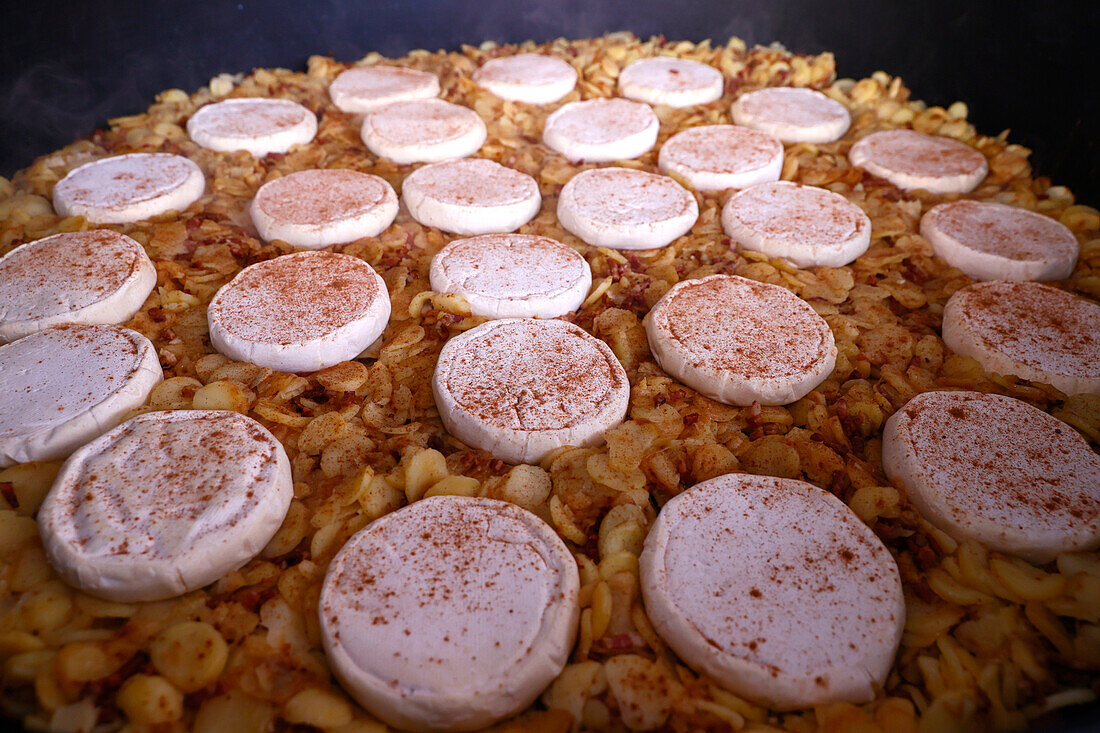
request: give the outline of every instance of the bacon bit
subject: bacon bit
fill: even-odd
[[[674,389],[668,393],[668,401],[673,402],[677,402],[684,399],[687,395],[687,391],[680,389]]]
[[[261,591],[252,588],[248,588],[237,594],[234,600],[247,610],[253,613],[255,613],[269,600],[275,596],[278,592],[277,586],[272,586]]]
[[[0,494],[10,507],[15,508],[19,506],[18,498],[14,491],[14,486],[12,482],[0,482]]]
[[[685,426],[691,426],[697,423],[701,416],[697,413],[692,413],[687,415],[683,417],[683,422]]]
[[[185,228],[189,233],[200,227],[202,225],[203,219],[199,216],[192,216],[187,219],[185,223]]]
[[[463,316],[447,312],[441,312],[436,316],[436,320],[433,329],[439,336],[444,337],[449,334],[450,327],[458,323],[463,320]]]
[[[908,587],[914,592],[921,601],[930,604],[934,604],[939,600],[939,596],[931,589],[922,577],[906,578]]]
[[[826,437],[818,432],[811,435],[811,440],[821,443],[835,452],[843,456],[849,454],[850,452],[849,448]]]
[[[438,435],[432,434],[427,441],[427,446],[435,450],[442,452],[445,446],[443,439]]]
[[[645,645],[639,637],[633,633],[626,632],[605,636],[598,641],[597,650],[609,653],[617,653],[635,649]]]
[[[913,547],[911,543],[910,549],[915,563],[920,570],[926,572],[939,564],[939,559],[934,549],[930,546],[918,547]]]
[[[396,266],[404,257],[408,251],[409,245],[407,244],[399,248],[392,249],[384,254],[380,260],[379,266],[385,268]]]
[[[166,321],[166,316],[162,307],[153,307],[147,312],[149,317],[153,322],[162,323]]]
[[[176,334],[171,327],[166,326],[159,330],[158,339],[167,342],[169,342],[176,338]]]
[[[106,677],[88,683],[88,691],[92,693],[97,707],[101,708],[100,715],[103,716],[105,712],[111,712],[108,720],[116,718],[119,710],[115,706],[115,696],[119,687],[125,680],[138,673],[157,674],[147,653],[143,651],[139,651],[122,665],[114,672]]]
[[[931,275],[925,272],[924,270],[914,263],[907,261],[903,271],[906,278],[918,285],[922,285],[931,279]]]
[[[872,529],[878,537],[888,544],[900,538],[901,534],[898,528],[893,525],[885,523],[881,521],[877,521]]]
[[[585,555],[598,564],[601,558],[598,545],[599,537],[599,527],[610,510],[610,506],[603,506],[597,513],[594,521],[590,526],[586,533],[586,540],[584,548]]]
[[[837,401],[836,406],[837,415],[846,436],[855,448],[856,442],[858,440],[862,448],[863,436],[859,419],[850,413],[847,406],[846,399],[842,397]]]
[[[764,436],[763,423],[760,403],[755,399],[747,409],[748,413],[746,417],[747,422],[747,426],[750,430],[749,437],[754,440]]]
[[[899,202],[907,199],[904,191],[903,191],[884,179],[873,176],[868,176],[877,183],[881,183],[884,187],[880,195],[885,199],[892,202]]]
[[[285,555],[283,557],[280,564],[284,570],[300,563],[305,559],[308,553],[309,549],[306,545],[292,550]]]
[[[337,397],[332,403],[333,408],[338,411],[343,409],[355,403],[357,398],[354,392],[344,392]]]
[[[852,486],[851,481],[846,471],[837,470],[832,472],[831,479],[827,489],[830,493],[839,497]]]
[[[314,385],[307,389],[299,395],[299,397],[323,404],[327,402],[330,398],[324,387],[318,385]]]
[[[623,256],[627,259],[630,267],[637,272],[641,272],[645,270],[645,267],[641,260],[635,255],[629,252],[622,252]]]
[[[229,687],[226,681],[220,678],[206,687],[186,695],[185,707],[188,709],[198,709],[206,700],[223,694],[228,691]]]

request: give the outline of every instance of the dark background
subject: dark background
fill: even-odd
[[[961,99],[969,104],[971,120],[987,135],[1011,128],[1010,140],[1033,148],[1035,170],[1073,189],[1081,202],[1100,206],[1098,67],[1097,30],[1100,25],[1100,2],[1004,2],[1000,3],[786,0],[631,0],[535,2],[531,0],[316,0],[312,2],[183,0],[36,2],[6,0],[0,13],[0,175],[9,176],[32,160],[104,125],[109,117],[144,111],[157,92],[174,86],[191,92],[216,74],[274,66],[300,69],[311,53],[329,54],[342,61],[356,60],[373,49],[394,57],[414,48],[452,49],[463,43],[595,36],[611,30],[631,30],[642,37],[660,33],[671,39],[723,41],[735,34],[751,44],[779,41],[796,52],[835,51],[839,75],[860,78],[878,69],[901,75],[917,97],[944,106]]]
[[[726,41],[733,34],[751,44],[779,41],[795,52],[834,51],[840,77],[862,78],[879,69],[902,76],[916,97],[944,107],[959,99],[969,104],[971,121],[987,135],[1011,128],[1010,140],[1032,148],[1035,171],[1073,189],[1081,202],[1100,207],[1100,94],[1098,90],[1100,1],[996,3],[798,0],[630,0],[535,2],[531,0],[305,0],[239,0],[153,0],[62,2],[0,1],[0,175],[9,176],[38,157],[105,125],[107,118],[144,111],[158,91],[174,87],[192,91],[217,74],[275,66],[300,69],[314,52],[351,62],[374,50],[396,57],[414,48],[452,49],[463,43],[593,37],[614,30],[630,30],[642,37],[662,33],[669,39]],[[1100,710],[1093,705],[1035,722],[1034,730],[1090,730]]]

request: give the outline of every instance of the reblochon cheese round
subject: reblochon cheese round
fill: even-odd
[[[415,99],[393,103],[370,111],[365,115],[361,130],[361,138],[369,150],[376,155],[399,164],[409,164],[419,162],[436,162],[472,155],[479,150],[487,137],[487,127],[477,112],[467,107],[438,99]]]
[[[651,150],[657,139],[660,123],[652,108],[643,103],[617,98],[596,98],[564,104],[548,116],[544,125],[543,142],[549,147],[574,162],[606,162],[636,158]]]
[[[182,211],[200,198],[205,190],[205,177],[199,166],[184,156],[165,153],[134,153],[98,159],[75,168],[54,186],[52,195],[55,210],[61,216],[81,216],[93,223],[128,223],[140,221],[170,211]]]
[[[402,200],[412,217],[423,225],[466,236],[514,231],[529,221],[539,212],[542,201],[537,182],[531,176],[484,158],[465,158],[422,166],[406,177],[402,184]]]
[[[781,181],[756,185],[730,196],[722,211],[723,230],[743,249],[762,252],[772,257],[783,258],[802,268],[817,266],[839,267],[851,263],[869,248],[872,225],[869,217],[857,206],[841,195],[823,188]]]
[[[898,129],[871,133],[854,144],[848,155],[852,164],[905,190],[921,189],[940,194],[971,192],[988,174],[988,165],[983,154],[969,145],[948,137],[932,135],[906,129]]]
[[[259,234],[265,241],[282,240],[296,248],[318,249],[380,234],[394,221],[399,207],[397,195],[387,181],[377,176],[346,169],[320,169],[300,171],[272,180],[260,187],[250,206],[250,215]]]
[[[892,555],[877,537],[839,498],[800,480],[729,473],[696,485],[667,502],[647,535],[640,559],[640,584],[647,613],[658,633],[687,664],[736,694],[781,711],[838,702],[861,703],[874,699],[885,681],[901,639],[906,609],[899,572]]]
[[[577,251],[558,241],[540,236],[520,234],[493,234],[452,241],[431,259],[430,282],[435,292],[460,294],[469,304],[472,314],[492,318],[536,317],[554,318],[576,310],[583,302],[592,284],[591,267]]]
[[[315,136],[318,125],[316,115],[304,106],[290,100],[263,98],[235,98],[209,104],[199,109],[187,122],[187,131],[192,140],[203,147],[219,152],[246,151],[257,157],[263,157],[271,153],[286,153],[295,145],[310,143]]]
[[[364,261],[348,255],[324,251],[305,251],[286,255],[249,266],[218,290],[207,309],[211,343],[221,353],[231,358],[286,372],[315,371],[356,357],[380,336],[388,323],[391,307],[385,281]]]
[[[955,353],[976,359],[987,372],[1013,376],[1050,385],[1069,395],[1082,394],[1100,395],[1100,305],[1051,286],[1032,282],[993,282],[975,283],[960,289],[949,298],[943,310],[942,335],[945,344]]]
[[[734,123],[770,134],[785,142],[822,144],[836,141],[842,137],[850,126],[850,115],[845,106],[816,90],[793,87],[770,87],[742,94],[731,106],[730,111]]]
[[[724,90],[724,79],[721,72],[710,65],[695,61],[668,57],[654,57],[636,60],[625,67],[618,77],[618,87],[622,96],[654,105],[665,105],[677,108],[706,104],[721,98]]]
[[[370,712],[396,728],[426,731],[467,731],[481,728],[518,712],[530,704],[561,671],[569,657],[577,627],[579,578],[576,561],[553,529],[535,515],[511,503],[483,498],[442,496],[423,499],[373,522],[347,542],[328,567],[319,603],[322,638],[329,662],[343,687]]]
[[[355,67],[340,73],[329,86],[329,95],[335,105],[342,111],[355,114],[366,113],[395,102],[434,98],[440,94],[440,84],[437,76],[430,73],[402,67],[379,64]]]
[[[756,401],[764,405],[785,405],[800,399],[826,379],[835,367],[837,349],[830,325],[805,302],[785,288],[730,275],[712,275],[701,279],[682,281],[668,291],[643,319],[651,351],[660,366],[671,376],[707,396],[726,404],[749,405]]]
[[[82,232],[62,233],[21,245],[0,259],[0,343],[14,340],[43,329],[67,323],[100,324],[115,324],[127,322],[141,307],[156,285],[157,275],[153,263],[142,246],[130,237],[110,230],[102,229]]]
[[[1025,402],[1000,395],[967,391],[919,393],[886,421],[883,433],[882,458],[885,475],[903,488],[923,518],[958,541],[976,540],[990,549],[1019,556],[1033,563],[1047,563],[1064,551],[1087,551],[1100,547],[1100,458],[1081,435],[1067,424]]]
[[[475,71],[472,78],[476,84],[502,99],[540,105],[556,102],[574,89],[578,76],[576,71],[568,62],[549,55],[528,53],[491,59]]]
[[[163,376],[156,349],[146,337],[135,331],[111,325],[66,325],[40,331],[0,347],[0,467],[25,462],[63,458],[80,446],[118,424],[126,413],[142,405]]]
[[[441,351],[432,382],[436,405],[446,430],[467,444],[490,452],[495,457],[513,463],[536,463],[552,450],[566,445],[589,446],[601,440],[605,432],[623,421],[629,400],[629,383],[624,369],[607,345],[571,323],[559,320],[504,319],[490,321],[450,339]]]
[[[561,190],[558,201],[557,213],[561,226],[588,244],[618,249],[649,249],[664,246],[691,230],[698,217],[698,204],[693,194],[669,177],[629,168],[605,167],[583,171],[572,177]]]
[[[200,588],[243,566],[261,551],[282,524],[293,496],[290,463],[282,446],[267,429],[247,416],[227,411],[180,410],[145,413],[126,422],[75,452],[62,468],[40,510],[38,520],[47,557],[67,583],[104,599],[125,602],[162,600]]]
[[[784,147],[778,139],[767,133],[748,128],[731,125],[704,125],[690,128],[671,136],[662,146],[658,155],[659,169],[667,175],[673,175],[687,182],[692,188],[702,191],[747,188],[758,184],[780,180],[784,161]]]
[[[936,205],[923,216],[920,223],[920,233],[931,245],[936,255],[975,280],[1042,281],[1063,279],[1071,275],[1078,259],[1080,246],[1075,235],[1062,223],[1048,216],[1022,208],[990,202],[963,199]]]

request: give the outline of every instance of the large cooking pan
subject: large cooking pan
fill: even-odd
[[[519,0],[435,0],[431,2],[320,0],[310,3],[270,0],[117,3],[89,0],[83,3],[7,4],[0,30],[0,174],[9,176],[32,160],[104,125],[110,117],[143,111],[159,90],[176,87],[191,91],[217,74],[271,66],[302,67],[310,54],[321,52],[349,62],[374,49],[394,57],[414,48],[453,48],[462,43],[595,36],[615,29],[694,40],[740,36],[751,44],[778,41],[798,52],[834,51],[840,76],[863,77],[878,69],[901,75],[917,97],[942,106],[961,99],[969,104],[971,121],[986,134],[1012,128],[1011,139],[1035,150],[1032,161],[1037,172],[1071,188],[1083,204],[1100,205],[1100,154],[1100,97],[1096,90],[1095,30],[1100,20],[1100,4],[1008,4],[1006,8],[969,8],[957,2],[929,2],[909,5],[853,0],[828,4],[806,0],[690,0],[686,3],[645,0],[526,2]],[[1093,705],[1036,722],[1036,730],[1085,731],[1100,723],[1100,707]]]

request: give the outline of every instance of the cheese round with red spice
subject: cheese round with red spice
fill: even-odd
[[[495,318],[534,317],[554,318],[576,310],[583,302],[592,284],[591,268],[585,258],[568,246],[549,238],[522,234],[495,234],[452,241],[431,259],[430,282],[435,292],[460,294],[469,304],[473,315]]]
[[[480,149],[487,136],[487,127],[477,112],[466,107],[439,99],[419,99],[393,103],[368,112],[361,127],[361,138],[369,150],[376,155],[402,165],[420,162],[436,162],[472,155]]]
[[[95,160],[75,168],[54,186],[52,194],[54,207],[60,216],[81,216],[93,223],[128,223],[140,221],[171,211],[182,211],[200,198],[205,190],[205,177],[199,166],[184,156],[165,153],[134,153]]]
[[[302,170],[273,180],[260,187],[250,205],[250,215],[260,237],[267,241],[282,240],[297,248],[316,249],[378,235],[394,221],[399,207],[396,194],[387,181],[377,176],[344,169]]]
[[[1084,393],[1100,395],[1100,305],[1050,286],[1028,282],[988,282],[971,285],[956,291],[944,306],[942,332],[944,343],[955,353],[976,359],[987,372],[1013,376],[1050,385],[1069,395]]]
[[[304,106],[290,100],[261,98],[240,98],[220,101],[200,108],[187,122],[187,131],[192,140],[203,147],[219,152],[246,151],[257,157],[263,157],[271,153],[286,153],[295,145],[310,143],[315,136],[318,126],[316,115]]]
[[[409,68],[378,64],[352,68],[340,73],[329,86],[329,95],[335,105],[342,111],[352,113],[366,113],[395,102],[434,98],[440,94],[439,78],[434,74]]]
[[[247,267],[216,292],[207,310],[211,343],[221,353],[231,358],[286,372],[306,372],[319,370],[356,357],[380,336],[389,322],[390,302],[385,283],[369,264],[352,256],[324,251],[305,251],[282,256]]]
[[[853,166],[859,167],[905,190],[920,189],[939,194],[969,192],[978,186],[987,175],[988,165],[983,154],[971,146],[948,137],[931,135],[907,129],[898,129],[872,133],[858,141],[849,151],[849,158]]]
[[[850,114],[844,105],[813,89],[790,87],[769,87],[743,94],[737,98],[730,108],[730,113],[734,123],[767,133],[785,142],[825,144],[839,140],[849,128],[851,121]]]
[[[830,326],[805,302],[784,288],[731,275],[712,275],[704,278],[683,281],[672,287],[651,310],[644,320],[650,348],[658,364],[670,375],[703,394],[726,404],[747,405],[757,401],[765,405],[785,405],[800,399],[827,378],[835,366],[837,350]]]
[[[142,405],[163,376],[156,349],[146,337],[135,331],[111,325],[64,325],[37,332],[0,347],[0,467],[32,461],[59,459],[118,424],[127,412]]]
[[[782,181],[757,185],[733,195],[722,209],[722,222],[725,232],[744,249],[786,259],[799,267],[827,266],[838,267],[848,264],[866,252],[870,244],[871,220],[861,209],[843,196],[825,189]]]
[[[698,218],[698,204],[693,194],[669,177],[628,168],[607,167],[582,171],[568,181],[559,195],[557,213],[561,226],[588,244],[618,249],[650,249],[663,246],[690,231]]]
[[[147,413],[126,422],[78,450],[61,469],[37,516],[44,547],[51,563],[69,584],[107,600],[127,602],[161,600],[196,590],[243,566],[261,551],[281,525],[294,495],[290,465],[283,447],[266,428],[250,418],[235,412],[183,410]]]
[[[900,575],[892,556],[875,534],[837,497],[799,480],[729,473],[693,486],[665,504],[646,538],[640,561],[640,584],[647,613],[658,633],[686,664],[746,699],[780,710],[841,702],[861,703],[875,699],[892,665],[904,626],[905,608]]]
[[[322,639],[330,664],[343,687],[371,713],[397,728],[431,731],[463,731],[479,729],[526,708],[563,669],[571,649],[578,622],[579,577],[575,559],[553,529],[535,515],[511,503],[491,499],[443,496],[423,499],[373,522],[346,543],[328,568],[319,602]]]
[[[929,210],[920,221],[920,233],[931,244],[936,255],[976,280],[1040,281],[1062,279],[1071,276],[1081,249],[1075,235],[1064,225],[1052,218],[1026,209],[985,201],[959,200],[938,205]]]
[[[574,89],[578,76],[576,71],[568,62],[549,55],[528,53],[507,56],[491,59],[473,73],[473,81],[499,98],[533,104],[548,104],[558,101]]]
[[[640,101],[653,105],[665,105],[677,108],[706,104],[721,98],[724,90],[724,80],[721,72],[707,64],[692,60],[658,56],[639,59],[627,65],[620,73],[618,79],[618,88],[623,97]]]
[[[110,324],[127,322],[141,307],[156,285],[157,271],[145,250],[137,241],[111,230],[94,230],[83,232],[62,233],[24,244],[0,258],[0,343],[14,340],[40,330],[65,323]]]
[[[536,463],[551,451],[562,446],[587,446],[601,441],[605,432],[622,422],[630,399],[627,374],[609,347],[577,326],[561,320],[505,319],[488,322],[450,339],[442,349],[432,381],[436,405],[447,431],[471,446],[488,451],[495,457],[513,463]]]
[[[784,162],[784,148],[780,141],[767,133],[731,125],[708,125],[689,128],[670,137],[661,148],[658,157],[660,171],[684,179],[691,187],[701,191],[745,188],[762,183],[779,180]]]
[[[881,457],[886,475],[902,487],[925,519],[958,541],[975,540],[989,548],[1043,564],[1062,552],[1100,548],[1100,458],[1072,427],[1025,402],[1000,395],[961,391],[957,392],[928,392],[917,395],[885,422]]]
[[[660,123],[652,109],[646,104],[615,98],[596,98],[566,103],[548,116],[544,125],[543,143],[573,162],[607,162],[637,158],[652,149],[656,141]]]
[[[466,236],[514,231],[529,221],[539,212],[542,200],[537,182],[530,176],[487,159],[467,158],[425,165],[407,176],[402,184],[402,200],[413,219],[424,225]]]

